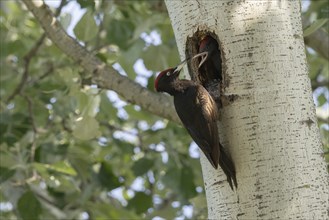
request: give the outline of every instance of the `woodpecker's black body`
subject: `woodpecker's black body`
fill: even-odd
[[[168,93],[174,97],[174,103],[176,111],[186,129],[193,139],[203,152],[214,168],[217,169],[218,165],[219,164],[225,173],[228,181],[233,190],[233,183],[237,188],[237,184],[234,165],[230,157],[225,152],[219,141],[217,126],[216,120],[217,122],[218,113],[216,104],[205,88],[201,85],[191,80],[181,80],[178,78],[181,68],[180,66],[175,68],[171,68],[161,72],[155,82],[155,87],[158,92],[164,92]]]
[[[200,73],[200,80],[203,85],[206,86],[205,83],[204,75],[202,74],[206,74],[208,81],[211,80],[220,80],[222,79],[221,72],[221,59],[220,52],[218,48],[218,44],[216,40],[210,36],[206,36],[200,41],[199,46],[199,53],[208,52],[208,54],[205,59],[201,61],[199,68]]]

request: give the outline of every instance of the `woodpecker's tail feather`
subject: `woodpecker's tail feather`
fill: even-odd
[[[238,184],[237,185],[236,173],[234,164],[232,160],[225,151],[222,145],[220,144],[219,148],[220,148],[219,164],[222,169],[226,175],[227,176],[227,180],[232,190],[234,190],[233,187],[233,183],[236,189]]]
[[[215,169],[219,168],[218,167],[219,162],[214,159],[209,153],[204,153],[204,154],[207,158],[210,163],[214,168]]]

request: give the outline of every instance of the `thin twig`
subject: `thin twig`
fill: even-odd
[[[31,149],[30,156],[30,161],[33,162],[35,157],[36,145],[37,136],[38,130],[36,125],[35,118],[33,112],[33,103],[32,99],[29,96],[25,95],[21,95],[24,97],[28,104],[28,108],[29,116],[31,123],[33,131],[33,137]]]
[[[16,87],[11,95],[9,95],[5,103],[7,104],[12,100],[14,99],[16,95],[21,94],[28,79],[29,73],[29,67],[31,59],[36,55],[43,43],[47,35],[45,34],[47,33],[43,33],[41,37],[39,38],[35,44],[30,50],[23,58],[24,62],[24,72],[22,76],[21,80],[17,87]],[[57,9],[55,13],[56,18],[59,15],[63,7],[66,5],[67,1],[68,0],[62,0],[60,5]]]
[[[26,83],[28,79],[29,73],[29,65],[31,60],[36,54],[38,50],[42,44],[46,36],[45,32],[39,39],[36,43],[27,54],[23,57],[24,61],[24,72],[22,76],[21,80],[17,87],[16,87],[11,95],[7,98],[6,103],[7,104],[13,99],[14,99],[16,95],[21,94]]]

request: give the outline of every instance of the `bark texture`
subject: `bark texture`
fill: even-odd
[[[222,57],[226,82],[225,95],[235,95],[236,100],[221,110],[221,121],[219,122],[221,143],[229,150],[235,163],[237,171],[238,188],[235,193],[230,190],[222,171],[214,170],[203,155],[201,160],[208,205],[208,215],[210,219],[328,219],[328,178],[316,118],[305,54],[299,1],[212,1],[208,0],[190,1],[175,1],[167,0],[166,3],[174,30],[179,51],[182,57],[185,57],[186,40],[198,30],[207,30],[216,33],[221,44],[224,57]]]

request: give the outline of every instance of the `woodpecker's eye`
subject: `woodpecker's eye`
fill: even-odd
[[[170,76],[170,72],[169,71],[165,74],[168,76]]]

